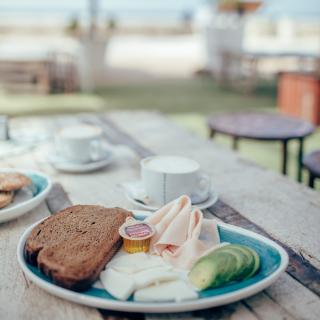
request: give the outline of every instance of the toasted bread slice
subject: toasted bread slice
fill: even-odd
[[[132,215],[129,211],[119,208],[105,208],[100,206],[86,205],[77,205],[65,209],[46,219],[34,228],[27,239],[25,249],[26,258],[31,263],[38,266],[41,271],[52,279],[54,282],[63,287],[78,291],[82,291],[88,289],[98,277],[101,271],[110,260],[120,247],[122,243],[121,238],[118,232],[119,227],[125,222],[126,218]]]

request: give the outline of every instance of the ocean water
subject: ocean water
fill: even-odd
[[[190,17],[202,6],[210,4],[214,5],[217,0],[90,0],[97,2],[99,10],[98,18],[102,22],[112,19],[120,23],[154,23],[180,22]],[[53,23],[66,23],[71,19],[76,18],[85,23],[89,21],[89,0],[0,0],[0,25],[14,23],[48,24]],[[296,18],[305,18],[320,21],[320,0],[263,0],[264,5],[259,9],[259,13],[265,16],[277,18],[285,16]]]
[[[141,21],[180,21],[185,18],[191,16],[200,6],[209,2],[213,2],[216,0],[97,0],[99,11],[99,19],[103,21],[111,18],[120,22]],[[56,0],[52,1],[48,0],[0,0],[0,22],[9,22],[18,19],[27,22],[29,19],[34,22],[38,18],[42,21],[44,20],[51,21],[57,20],[66,21],[76,17],[83,21],[87,21],[89,14],[89,0]]]

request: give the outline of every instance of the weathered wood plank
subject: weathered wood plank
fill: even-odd
[[[244,300],[244,304],[261,320],[270,320],[268,319],[277,320],[289,320],[296,319],[288,311],[284,309],[277,303],[271,299],[264,293],[256,295],[251,297]]]
[[[226,306],[223,306],[205,310],[201,310],[193,312],[194,317],[200,317],[204,319],[210,319],[218,320],[222,319],[235,320],[244,320],[242,319],[251,320],[257,320],[258,318],[250,309],[241,302],[237,302],[237,303],[230,304]]]
[[[296,317],[297,319],[301,319],[318,320],[320,313],[320,308],[319,297],[311,291],[306,289],[303,285],[298,282],[288,274],[284,272],[277,281],[265,290],[264,293],[274,301],[281,305],[285,310]]]

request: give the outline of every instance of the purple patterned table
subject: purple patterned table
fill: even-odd
[[[211,116],[208,121],[208,123],[210,130],[210,137],[213,138],[216,133],[221,133],[233,137],[233,149],[237,150],[239,138],[264,141],[280,141],[283,147],[282,158],[282,173],[287,175],[288,143],[291,140],[298,140],[299,144],[299,148],[297,160],[298,166],[298,171],[297,178],[300,182],[302,178],[302,168],[303,150],[304,138],[313,133],[315,129],[312,124],[306,121],[274,113],[252,112],[240,112],[238,113],[227,113]]]

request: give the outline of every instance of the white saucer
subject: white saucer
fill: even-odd
[[[125,187],[126,184],[124,184],[124,190],[126,198],[133,204],[142,209],[143,209],[151,211],[155,211],[162,207],[162,205],[153,202],[149,199],[147,197],[143,198],[146,200],[141,200],[134,197],[132,192]],[[206,209],[212,206],[217,202],[218,198],[218,194],[213,190],[210,190],[208,198],[204,201],[193,205],[196,207],[202,210]],[[139,181],[134,181],[136,182],[129,183],[131,188],[136,185],[138,187],[136,188],[141,188],[143,182]]]
[[[101,169],[110,164],[113,160],[113,153],[109,150],[105,150],[105,155],[101,158],[97,160],[91,162],[85,163],[76,163],[68,161],[58,155],[54,153],[49,154],[48,159],[48,160],[52,166],[56,169],[64,172],[75,173],[82,173],[94,171]]]

